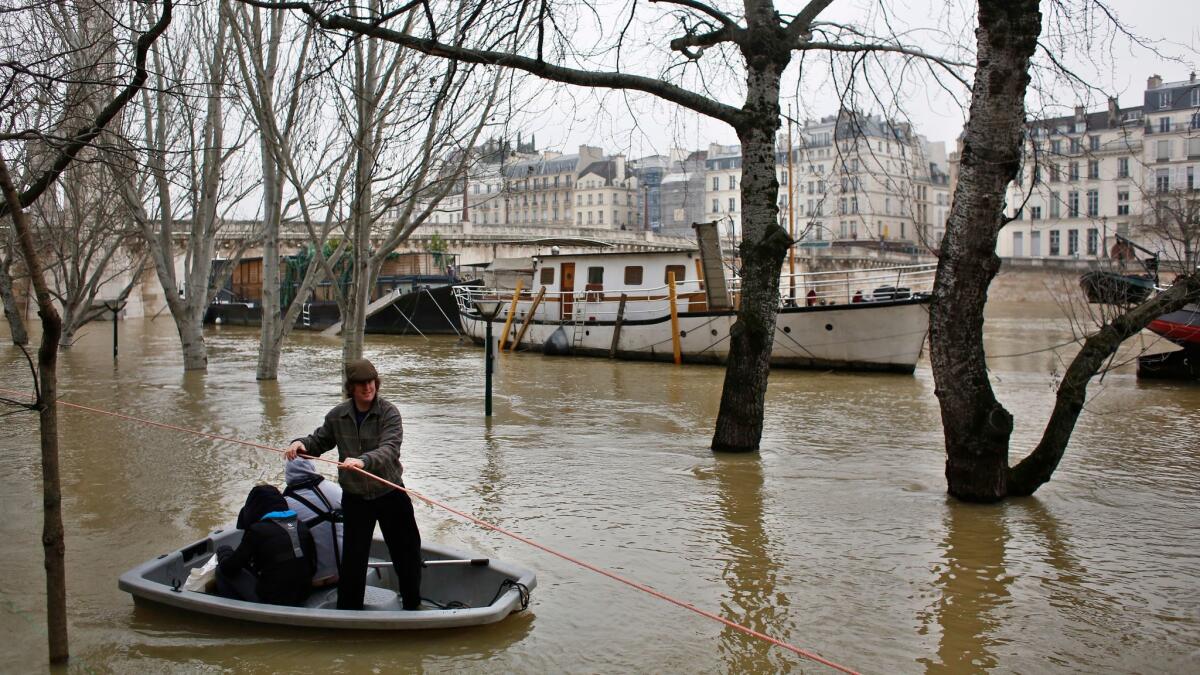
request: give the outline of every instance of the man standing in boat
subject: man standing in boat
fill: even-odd
[[[421,542],[411,501],[406,492],[390,487],[355,470],[360,469],[403,486],[400,454],[403,432],[402,418],[396,407],[378,395],[380,381],[374,365],[364,358],[346,363],[344,389],[347,399],[333,408],[325,417],[323,424],[310,435],[293,441],[286,451],[287,460],[293,459],[301,453],[316,457],[336,447],[339,453],[339,482],[343,490],[342,506],[344,523],[343,552],[338,584],[338,609],[358,610],[363,608],[366,576],[370,547],[376,522],[380,527],[397,576],[404,609],[415,610],[420,606]]]

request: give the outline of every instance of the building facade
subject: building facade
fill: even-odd
[[[1120,251],[1117,234],[1173,260],[1195,262],[1196,241],[1200,234],[1197,223],[1200,158],[1200,84],[1193,75],[1189,80],[1165,84],[1158,75],[1150,77],[1139,105],[1121,108],[1116,99],[1110,99],[1105,110],[1088,112],[1080,105],[1072,115],[1030,122],[1022,170],[1006,194],[1010,221],[1002,230],[996,250],[1001,257],[1099,260],[1116,256]]]
[[[794,229],[799,240],[807,242],[842,241],[874,241],[902,247],[917,247],[937,239],[937,227],[948,213],[949,183],[945,144],[933,143],[912,131],[911,126],[844,109],[837,114],[805,125],[792,148],[790,165],[786,148],[779,161],[781,225]]]

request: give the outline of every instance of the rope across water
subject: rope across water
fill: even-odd
[[[475,517],[409,488],[396,484],[357,467],[343,465],[335,460],[310,456],[307,458],[354,471],[393,488],[404,491],[410,496],[485,528],[506,536],[561,559],[667,602],[784,649],[797,655],[845,673],[857,673],[851,669],[784,641],[730,620],[663,593],[641,583],[596,566],[556,550],[501,527]],[[165,423],[58,399],[58,405],[160,428],[267,451],[283,455],[285,450],[262,444]],[[26,396],[22,393],[0,388],[0,392],[16,396]]]

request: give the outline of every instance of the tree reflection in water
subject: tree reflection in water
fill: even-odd
[[[727,557],[720,561],[721,575],[729,590],[721,602],[721,616],[778,639],[791,642],[790,600],[780,589],[790,586],[789,578],[781,575],[781,568],[763,522],[763,475],[762,458],[756,454],[743,455],[716,455],[713,472],[718,483],[717,497],[725,532]],[[770,672],[785,672],[802,665],[796,655],[732,628],[725,627],[720,636],[719,650],[728,673]]]
[[[1010,577],[1005,567],[1005,551],[1010,535],[1006,521],[1006,507],[1002,505],[971,505],[947,502],[946,537],[942,544],[944,555],[936,582],[942,594],[919,618],[926,631],[934,622],[941,635],[936,659],[926,658],[918,659],[929,673],[979,672],[996,668],[999,664],[994,648],[1003,642],[996,634],[1006,607],[1011,602]]]
[[[1017,594],[1013,584],[1022,581],[1037,582],[1044,589],[1036,594],[1058,609],[1109,603],[1082,583],[1086,576],[1079,561],[1072,554],[1055,517],[1037,498],[1027,498],[1000,505],[986,506],[947,502],[946,533],[942,548],[946,557],[940,566],[937,582],[941,594],[933,606],[918,616],[925,632],[936,627],[940,634],[937,658],[918,659],[929,673],[976,672],[995,668],[1007,661],[1006,654],[996,653],[1021,630],[1013,624],[1008,607],[1017,602],[1034,602],[1027,593]],[[1005,557],[1015,540],[1040,548],[1043,554],[1038,569],[1016,569]],[[1028,555],[1016,555],[1011,557],[1028,562]]]

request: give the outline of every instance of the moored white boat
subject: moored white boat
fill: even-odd
[[[457,288],[456,297],[465,334],[482,344],[489,321],[481,314],[479,302],[500,302],[500,310],[490,322],[508,345],[547,352],[612,357],[635,360],[674,360],[676,334],[682,363],[723,363],[728,355],[730,330],[735,321],[739,291],[736,277],[708,287],[703,280],[705,268],[697,251],[666,252],[562,254],[534,258],[531,288],[522,289],[514,304],[514,289]],[[784,367],[912,372],[920,356],[928,326],[928,304],[936,265],[927,264],[802,274],[783,277],[771,366]],[[667,281],[674,275],[674,289]]]

